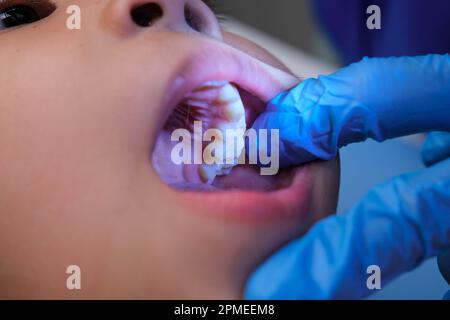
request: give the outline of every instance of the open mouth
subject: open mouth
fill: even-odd
[[[155,131],[156,140],[153,147],[152,166],[166,186],[174,202],[195,212],[235,219],[239,221],[253,221],[258,222],[279,220],[281,218],[307,220],[312,202],[312,195],[316,187],[313,178],[320,170],[321,163],[313,163],[293,168],[280,170],[274,175],[261,175],[260,167],[250,163],[234,165],[222,172],[215,171],[214,179],[204,179],[199,172],[199,164],[175,164],[172,158],[174,147],[179,141],[170,139],[174,129],[184,128],[188,134],[192,134],[192,120],[205,120],[201,128],[220,127],[219,123],[224,120],[224,113],[219,111],[225,109],[227,104],[214,105],[219,93],[225,86],[233,86],[242,104],[237,109],[243,108],[245,114],[244,127],[250,128],[256,118],[265,110],[267,103],[278,94],[291,88],[299,83],[298,78],[247,55],[238,50],[223,43],[202,39],[201,45],[195,46],[191,53],[180,65],[172,77],[161,104],[160,125]],[[204,105],[197,104],[200,97],[195,94],[202,90],[207,99]],[[237,117],[233,120],[227,120],[238,126],[242,124]],[[231,97],[230,101],[237,100]]]
[[[178,84],[175,91],[170,92],[172,97],[167,103],[168,112],[164,123],[160,130],[152,156],[153,167],[160,177],[167,185],[182,191],[207,191],[211,192],[241,190],[264,192],[277,191],[291,186],[298,168],[276,170],[273,175],[262,175],[260,167],[249,159],[247,146],[249,137],[246,133],[260,114],[265,110],[267,102],[278,93],[289,88],[298,83],[296,78],[274,68],[263,64],[226,46],[217,49],[217,45],[209,50],[204,49],[198,54],[192,56],[177,76],[174,83]],[[211,142],[222,142],[223,152],[218,153],[216,148],[211,152]],[[211,130],[216,130],[221,137],[208,135]],[[231,139],[228,135],[229,131],[235,134]],[[219,66],[216,61],[221,61]]]
[[[155,150],[152,158],[154,167],[162,180],[172,187],[180,190],[203,191],[248,190],[257,191],[274,191],[291,186],[294,175],[294,169],[276,169],[276,174],[270,175],[262,175],[259,166],[250,160],[246,148],[249,144],[249,135],[245,136],[246,130],[250,128],[259,115],[265,110],[266,102],[254,94],[235,83],[217,81],[208,81],[197,87],[181,99],[173,109],[159,135]],[[215,136],[207,134],[216,132]],[[179,156],[181,160],[173,159]],[[205,142],[205,136],[209,136]]]

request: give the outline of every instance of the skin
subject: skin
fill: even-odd
[[[226,42],[277,67],[287,69],[266,51],[235,35],[227,34],[224,41],[220,28],[213,14],[199,1],[156,1],[164,7],[165,16],[150,28],[139,28],[129,19],[129,8],[140,1],[81,0],[77,2],[82,9],[82,30],[72,31],[65,28],[67,15],[65,9],[72,1],[55,1],[57,10],[41,21],[15,29],[0,31],[0,54],[2,93],[0,108],[0,279],[0,298],[124,299],[180,298],[240,298],[249,273],[276,249],[305,231],[315,221],[335,211],[339,179],[338,160],[316,164],[312,181],[311,216],[306,220],[294,215],[277,219],[251,222],[216,216],[187,208],[177,200],[175,191],[162,184],[150,164],[150,156],[161,122],[161,105],[167,90],[181,62],[196,48],[203,45],[206,37]],[[195,33],[185,22],[182,15],[184,2],[190,3],[207,22],[201,34]],[[66,290],[66,268],[74,263],[82,269],[82,290]]]

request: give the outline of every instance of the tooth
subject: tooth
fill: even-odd
[[[247,128],[247,124],[246,122],[245,111],[244,114],[237,122],[237,124],[238,128],[242,129],[244,132],[244,134]]]
[[[217,123],[216,128],[221,131],[224,137],[224,144],[225,150],[223,162],[225,164],[237,164],[236,160],[242,152],[245,146],[244,139],[245,129],[245,120],[237,123],[221,122]],[[233,135],[233,141],[227,141],[227,130],[236,130]],[[242,122],[244,125],[242,128]]]
[[[223,137],[226,138],[226,134],[227,130],[233,130],[231,131],[240,130],[243,132],[238,132],[242,135],[244,135],[246,127],[246,124],[245,117],[241,117],[240,119],[234,122],[218,121],[216,123],[215,128],[222,132]]]
[[[216,122],[215,129],[219,130],[222,134],[225,139],[226,137],[226,131],[230,129],[230,130],[234,129],[234,124],[229,122],[221,121],[220,120]]]
[[[193,95],[191,100],[205,101],[207,103],[218,108],[217,117],[210,128],[214,128],[222,132],[225,151],[221,159],[207,152],[203,154],[204,158],[204,163],[198,167],[198,173],[201,180],[204,183],[212,184],[216,177],[230,174],[234,166],[239,165],[239,160],[245,148],[244,137],[246,125],[245,109],[237,88],[228,82],[222,81],[210,81],[201,86]],[[236,132],[233,141],[227,141],[226,136],[227,130],[241,130],[242,132]]]
[[[238,91],[233,85],[229,84],[228,84],[224,86],[223,86],[220,91],[218,95],[218,101],[222,103],[227,103],[239,101],[241,100],[240,95]]]
[[[223,110],[223,114],[226,120],[232,122],[236,122],[245,116],[245,110],[242,102],[239,98],[239,100],[229,103],[225,106]]]
[[[211,184],[214,180],[216,178],[217,174],[220,170],[217,165],[208,165],[202,164],[198,169],[199,175],[202,181],[205,183]]]
[[[203,160],[206,165],[211,165],[220,163],[224,160],[218,158],[217,156],[214,156],[208,153],[204,153],[203,155],[204,159]]]

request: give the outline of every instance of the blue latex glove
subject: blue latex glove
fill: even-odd
[[[430,166],[436,163],[444,160],[450,157],[450,132],[434,132],[429,134],[428,138],[425,143],[422,149],[422,160],[426,166]]]
[[[259,267],[250,277],[245,293],[246,299],[357,299],[365,297],[373,292],[368,289],[366,283],[368,276],[367,269],[371,264],[381,267],[381,279],[383,287],[391,280],[402,273],[417,267],[424,260],[450,248],[450,159],[417,173],[401,176],[370,191],[356,207],[345,215],[330,217],[319,222],[303,237],[287,245]]]
[[[426,166],[430,166],[445,159],[450,158],[450,132],[434,132],[429,135],[422,149],[422,158]],[[443,253],[439,256],[437,260],[439,269],[442,275],[450,286],[450,250]],[[449,300],[450,298],[450,290],[444,299]]]
[[[252,274],[247,284],[245,297],[251,299],[301,299],[362,298],[372,293],[367,287],[367,266],[376,265],[381,268],[383,285],[402,273],[416,267],[424,260],[450,248],[450,159],[423,171],[398,177],[368,193],[358,205],[346,215],[330,217],[318,223],[302,238],[292,242],[269,259]],[[366,60],[342,70],[331,76],[307,81],[289,93],[282,94],[269,106],[269,110],[257,122],[255,127],[281,128],[281,151],[284,155],[285,164],[299,163],[319,157],[329,159],[335,156],[339,147],[351,142],[362,141],[369,137],[380,141],[397,136],[436,129],[448,130],[450,123],[450,61],[448,55],[411,58],[378,59]],[[449,145],[445,142],[449,134],[437,133],[431,134],[423,150],[424,161],[430,165],[442,160],[448,155]],[[376,92],[370,92],[371,85]]]
[[[450,291],[448,291],[443,298],[443,300],[449,300],[450,302]]]
[[[441,272],[444,278],[450,286],[450,251],[447,251],[439,256],[438,259],[438,263],[439,269]]]
[[[339,148],[350,143],[363,141],[369,138],[379,141],[415,133],[434,131],[450,131],[450,56],[446,54],[415,57],[387,58],[367,58],[360,62],[351,65],[331,75],[307,80],[291,90],[281,94],[270,102],[266,111],[254,122],[253,129],[280,129],[280,165],[287,166],[307,162],[318,158],[328,160],[336,156]]]

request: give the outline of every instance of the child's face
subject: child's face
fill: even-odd
[[[335,211],[338,186],[339,167],[337,160],[308,165],[297,173],[294,184],[272,192],[251,191],[187,192],[172,189],[162,183],[152,166],[151,156],[154,145],[173,107],[187,89],[209,80],[228,80],[267,100],[298,82],[288,74],[248,56],[243,51],[278,66],[275,59],[247,41],[231,35],[224,38],[214,15],[201,0],[155,0],[164,14],[150,27],[138,27],[131,18],[129,10],[146,2],[139,0],[76,0],[81,9],[81,30],[68,30],[66,9],[74,0],[54,0],[57,9],[45,19],[16,28],[0,30],[0,81],[1,85],[0,116],[0,297],[55,298],[239,298],[246,278],[253,268],[277,248],[304,232],[315,220]],[[70,265],[81,266],[82,290],[69,292],[66,287],[66,268]],[[14,5],[37,6],[38,13],[46,15],[47,0],[1,0],[0,12]],[[185,3],[190,7],[200,32],[194,31],[185,20]]]

